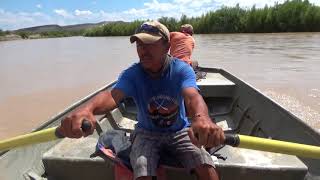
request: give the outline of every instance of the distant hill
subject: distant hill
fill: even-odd
[[[78,31],[87,29],[91,28],[105,24],[111,23],[111,21],[102,21],[104,22],[94,23],[90,23],[71,25],[64,26],[54,25],[48,25],[38,26],[26,28],[19,29],[14,31],[15,32],[24,32],[39,33],[44,32],[61,31]]]

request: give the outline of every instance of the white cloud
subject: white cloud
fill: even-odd
[[[188,16],[189,17],[194,17],[199,16],[211,10],[213,10],[217,9],[218,5],[214,0],[174,0],[170,3],[166,2],[167,3],[162,3],[157,0],[152,0],[152,1],[144,3],[144,5],[142,8],[138,9],[133,8],[119,13],[117,14],[124,14],[129,15],[125,18],[127,21],[131,21],[137,19],[157,19],[164,16],[169,17],[173,17],[178,19],[184,14]]]
[[[42,8],[42,5],[41,4],[37,4],[36,7],[40,9]]]
[[[77,16],[89,16],[93,14],[92,12],[88,10],[83,10],[83,11],[76,9],[78,10],[75,10],[74,14]]]
[[[122,12],[123,13],[113,12],[106,12],[102,10],[100,10],[99,13],[95,14],[97,17],[97,21],[127,21],[127,17],[128,15]]]
[[[41,25],[48,24],[53,24],[53,19],[49,16],[40,12],[35,12],[31,13],[27,12],[19,12],[15,13],[7,11],[0,9],[0,29],[9,30],[17,29],[22,28],[28,27]]]
[[[56,14],[65,18],[73,18],[73,15],[66,11],[67,10],[61,9],[55,9],[54,11]]]
[[[188,6],[188,5],[192,7],[193,6],[201,6],[205,5],[209,3],[213,3],[213,1],[211,0],[174,0],[173,3],[178,5],[187,6]]]
[[[168,2],[162,3],[157,0],[152,0],[152,1],[144,3],[143,7],[139,9],[134,8],[121,12],[118,13],[118,16],[123,16],[123,14],[127,15],[125,18],[126,21],[130,21],[138,19],[157,19],[164,16],[167,17],[175,17],[173,18],[179,19],[182,15],[186,15],[189,17],[194,17],[199,16],[211,10],[216,10],[220,5],[214,0],[173,0],[172,2]]]
[[[309,0],[309,2],[317,5],[320,5],[320,1],[318,0]]]
[[[190,3],[190,7],[198,8],[208,6],[206,5],[211,5],[209,4],[214,2],[212,1],[211,3],[211,0],[201,0],[203,1],[196,0],[198,1],[193,1]]]
[[[146,9],[156,11],[166,11],[168,12],[176,8],[177,5],[176,4],[168,3],[160,3],[156,0],[154,0],[151,2],[144,3],[144,7],[145,5]]]
[[[138,10],[134,8],[133,8],[131,9],[130,9],[126,11],[120,12],[122,13],[117,15],[119,15],[123,14],[127,15],[127,18],[125,19],[144,19],[149,17],[150,15],[147,11],[146,9],[138,9]]]

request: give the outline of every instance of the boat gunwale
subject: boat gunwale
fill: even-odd
[[[237,84],[234,80],[238,81],[252,89],[255,93],[257,93],[262,96],[266,99],[271,103],[276,106],[282,111],[288,114],[293,118],[300,123],[305,126],[315,134],[319,136],[320,136],[320,130],[317,130],[312,127],[294,114],[286,109],[286,108],[277,102],[272,98],[268,96],[259,90],[257,89],[249,83],[233,75],[227,71],[223,69],[217,68],[211,68],[203,67],[199,67],[200,72],[202,70],[206,72],[219,73],[223,75],[223,76],[236,84]],[[313,137],[313,141],[314,140],[320,144],[320,140],[317,139]],[[233,79],[229,79],[230,76]]]

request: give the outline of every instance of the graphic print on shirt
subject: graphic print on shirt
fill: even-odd
[[[151,98],[148,103],[148,114],[154,125],[158,127],[165,128],[169,127],[174,124],[177,119],[179,112],[179,107],[177,101],[171,97],[166,95],[159,95]]]

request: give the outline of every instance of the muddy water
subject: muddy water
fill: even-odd
[[[270,97],[289,110],[316,129],[320,130],[320,33],[278,33],[276,34],[241,34],[219,35],[202,35],[197,38],[198,46],[195,51],[194,58],[199,59],[202,65],[220,67],[226,69],[238,77],[257,88]]]
[[[135,46],[129,43],[128,37],[106,37],[96,38],[73,37],[65,38],[9,41],[0,43],[0,124],[0,139],[9,137],[28,132],[33,128],[44,122],[65,108],[72,103],[115,79],[124,68],[137,61]],[[194,59],[199,61],[202,66],[217,67],[223,68],[257,88],[314,127],[320,130],[320,33],[282,33],[280,34],[231,34],[197,35],[195,37],[197,44],[193,55]]]

